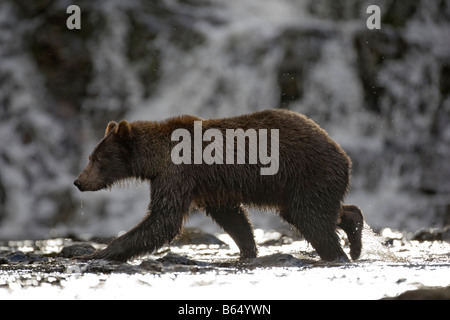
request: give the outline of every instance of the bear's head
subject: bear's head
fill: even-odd
[[[103,138],[98,144],[92,153],[89,157],[89,163],[80,175],[74,182],[80,191],[95,191],[109,187],[116,182],[132,177],[131,162],[131,145],[130,141],[132,137],[132,132],[130,124],[124,120],[118,124],[115,122],[109,122]]]

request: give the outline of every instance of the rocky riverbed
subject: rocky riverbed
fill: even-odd
[[[394,298],[450,298],[450,243],[441,240],[427,241],[412,240],[412,236],[388,229],[376,234],[366,225],[363,236],[364,250],[360,260],[349,263],[326,263],[321,261],[310,245],[296,235],[286,232],[256,230],[256,236],[259,247],[259,258],[246,261],[238,261],[239,251],[226,234],[212,235],[204,233],[197,229],[188,229],[177,241],[155,253],[127,263],[116,263],[99,260],[86,262],[72,260],[73,256],[87,253],[104,246],[108,239],[93,239],[61,238],[36,241],[0,241],[0,299],[371,299]],[[348,252],[345,236],[341,240]]]

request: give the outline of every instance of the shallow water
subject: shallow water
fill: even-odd
[[[217,236],[228,245],[182,245],[167,247],[152,255],[123,264],[100,261],[81,262],[57,256],[62,248],[75,242],[67,239],[55,239],[39,241],[23,241],[5,242],[0,245],[0,253],[9,253],[8,259],[0,257],[0,299],[377,299],[396,296],[405,291],[426,287],[450,286],[450,243],[437,241],[428,242],[406,241],[401,234],[392,235],[387,246],[383,244],[386,239],[376,235],[366,226],[363,236],[364,249],[359,261],[348,263],[326,263],[321,261],[311,246],[302,240],[283,236],[277,232],[265,232],[256,229],[256,238],[259,245],[259,256],[254,260],[238,262],[238,250],[227,234]]]

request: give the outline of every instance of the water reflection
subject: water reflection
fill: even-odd
[[[411,241],[398,237],[390,241],[377,235],[366,225],[364,232],[364,246],[361,259],[351,263],[328,263],[321,261],[311,246],[301,239],[292,239],[281,244],[278,240],[286,236],[276,232],[256,231],[260,254],[258,258],[250,261],[238,262],[239,251],[225,235],[219,235],[220,239],[229,245],[182,245],[167,247],[159,252],[125,264],[116,264],[104,261],[80,262],[56,256],[62,247],[74,243],[67,239],[56,239],[37,241],[19,241],[0,244],[2,253],[23,250],[29,255],[27,260],[12,262],[0,257],[0,299],[28,298],[37,299],[89,299],[93,298],[108,299],[219,299],[377,299],[397,295],[408,290],[429,286],[450,286],[450,244],[442,241],[425,242]],[[32,259],[32,255],[46,259]]]

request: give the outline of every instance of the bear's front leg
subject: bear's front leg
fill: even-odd
[[[187,208],[176,208],[175,204],[161,202],[156,199],[151,202],[149,212],[145,218],[136,226],[125,234],[117,238],[110,243],[106,249],[98,250],[92,254],[76,258],[81,260],[102,259],[114,261],[120,261],[124,262],[132,258],[157,250],[174,239],[181,231],[183,222],[183,215],[187,212]]]
[[[106,248],[102,250],[98,250],[91,254],[78,257],[75,257],[75,259],[80,260],[91,260],[102,259],[106,260],[122,262],[126,262],[130,258],[131,258],[127,252],[127,241],[119,237],[111,242]]]

